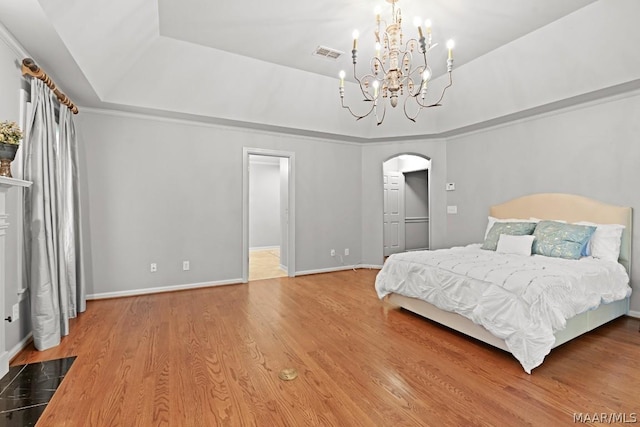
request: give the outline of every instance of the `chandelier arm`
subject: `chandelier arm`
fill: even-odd
[[[377,122],[377,126],[381,125],[384,120],[386,113],[386,104],[383,104],[383,113],[381,118],[379,118],[377,109],[375,109],[375,114]],[[374,107],[376,106],[374,103]]]
[[[341,104],[344,109],[348,110],[351,115],[358,120],[359,120],[368,116],[374,111],[375,105],[374,103],[371,108],[366,114],[362,115],[355,114],[350,107],[344,104],[344,98],[341,98]]]
[[[409,84],[407,84],[407,93],[408,91],[407,97],[415,97],[419,95],[421,93],[424,82],[420,78],[420,83],[418,84],[413,83],[413,78],[411,78],[411,74],[410,74],[404,79],[408,82],[410,79],[411,81],[415,92],[412,92],[409,88]]]
[[[422,104],[417,98],[417,96],[415,97],[414,98],[418,104],[419,105],[423,108],[428,108],[440,106],[442,105],[440,103],[444,97],[445,93],[448,88],[452,86],[452,74],[449,70],[449,84],[443,88],[443,89],[440,96],[436,102],[432,104]]]
[[[449,84],[443,88],[441,95],[437,102],[432,105],[433,106],[438,106],[442,105],[440,103],[444,97],[445,93],[448,88],[452,86],[452,75],[450,71],[449,74]]]
[[[410,52],[410,44],[415,43],[418,48],[419,46],[419,50],[422,54],[422,49],[420,48],[420,44],[418,40],[414,38],[413,38],[406,41],[404,49],[404,52]]]
[[[422,71],[429,70],[429,74],[431,74],[431,68],[429,67],[427,58],[426,51],[421,51],[423,57],[424,65],[420,65],[415,67],[408,72],[404,80],[409,80],[413,74],[422,68]],[[424,83],[423,77],[421,75],[419,79],[420,85],[413,85],[418,87],[417,92],[413,93],[407,89],[410,97],[415,97],[420,94],[422,90],[422,86]],[[413,62],[413,55],[410,56],[411,62]],[[411,52],[405,52],[410,53]]]
[[[361,91],[366,101],[373,101],[373,98],[364,90],[363,85],[361,79],[357,77],[356,72],[356,66],[354,63],[354,71],[353,75],[355,80],[356,80]],[[366,77],[370,75],[371,74],[365,74],[366,75],[362,76],[363,80]],[[371,113],[366,114],[368,115],[369,114]]]
[[[371,60],[371,65],[370,63],[372,73],[371,75],[375,77],[375,74],[372,74],[375,72],[374,65],[377,61],[380,67],[380,72],[384,75],[386,75],[387,71],[384,66],[384,62],[379,58],[374,56]]]
[[[424,107],[422,107],[415,96],[408,96],[405,98],[404,105],[404,113],[407,118],[413,122],[416,122],[416,119],[419,114]],[[407,104],[409,100],[410,99],[415,99],[419,107],[415,115],[412,118],[408,113],[407,108]]]

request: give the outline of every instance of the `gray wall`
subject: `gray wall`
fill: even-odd
[[[5,328],[6,350],[11,350],[30,333],[30,313],[28,301],[28,294],[24,294],[22,301],[16,292],[24,286],[20,282],[20,275],[18,263],[18,254],[20,250],[18,244],[18,205],[21,201],[21,190],[14,188],[9,191],[7,198],[7,212],[9,216],[8,221],[10,225],[5,240],[6,263],[4,272],[6,281],[5,291],[1,302],[4,306],[6,315],[11,315],[13,304],[20,303],[20,320],[10,323],[3,321],[1,327]],[[22,60],[22,55],[5,43],[4,39],[0,36],[0,95],[0,121],[9,120],[19,122],[20,114],[20,90],[22,82],[20,69],[17,64]],[[19,178],[17,166],[19,158],[11,165],[14,177]]]
[[[458,205],[458,215],[449,215],[447,244],[454,245],[482,241],[489,206],[520,196],[540,192],[557,192],[579,194],[612,204],[633,207],[635,228],[633,239],[634,251],[632,261],[632,284],[634,291],[631,302],[631,309],[640,312],[640,237],[638,224],[640,205],[640,193],[638,189],[640,150],[640,93],[635,93],[530,119],[451,139],[447,142],[447,182],[455,182],[456,190],[448,193],[447,204]]]
[[[250,187],[249,196],[250,200],[249,219],[249,242],[250,248],[255,248],[279,246],[281,237],[280,222],[280,193],[281,189],[280,176],[280,166],[279,162],[271,164],[259,162],[262,156],[252,156],[250,166]]]
[[[108,113],[84,109],[76,120],[80,140],[86,155],[84,207],[91,230],[86,245],[90,252],[93,282],[88,290],[89,295],[113,293],[175,285],[224,281],[240,282],[242,273],[242,147],[260,148],[296,152],[296,269],[300,272],[340,266],[338,258],[330,256],[330,249],[350,248],[351,254],[344,262],[350,264],[360,259],[361,177],[361,149],[359,145],[322,140],[133,115]],[[182,260],[190,260],[191,271],[182,271]],[[157,262],[158,271],[150,274],[149,265]]]

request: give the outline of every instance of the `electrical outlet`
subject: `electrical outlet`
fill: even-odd
[[[150,266],[150,272],[157,272],[157,264],[155,263],[151,263]]]
[[[345,256],[348,256],[350,252],[349,253],[349,248],[345,248],[344,253]]]
[[[186,271],[190,270],[190,262],[188,261],[183,261],[183,271]]]
[[[19,304],[17,303],[13,305],[12,309],[12,313],[13,321],[18,320],[20,317],[20,313]]]
[[[455,205],[450,205],[452,206],[447,206],[447,213],[450,214],[457,214],[457,206]]]
[[[333,258],[336,254],[336,253],[335,249],[331,249],[330,254]]]

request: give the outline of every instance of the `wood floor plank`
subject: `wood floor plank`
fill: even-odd
[[[542,365],[528,375],[511,355],[379,300],[374,291],[375,270],[362,270],[255,281],[245,284],[89,302],[87,312],[72,321],[71,332],[58,347],[40,353],[29,346],[12,361],[13,365],[70,356],[78,356],[37,426],[309,426],[574,425],[574,413],[624,413],[628,418],[640,411],[637,391],[640,384],[640,320],[623,317],[553,350]],[[286,382],[278,379],[279,370],[290,367],[298,369],[298,379]]]

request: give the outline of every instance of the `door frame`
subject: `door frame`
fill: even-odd
[[[429,221],[428,225],[429,235],[428,241],[429,249],[432,249],[432,223],[431,219],[432,203],[431,204],[432,190],[431,185],[432,181],[431,174],[433,165],[432,164],[432,158],[427,155],[414,152],[401,152],[389,156],[384,159],[381,164],[381,172],[384,177],[384,163],[397,157],[404,156],[402,155],[419,157],[429,161],[429,165],[427,169],[427,180],[428,202],[428,209]],[[382,206],[382,213],[383,217],[380,225],[382,229],[383,246],[382,249],[384,255],[384,206]],[[382,192],[384,192],[384,183]]]
[[[257,148],[243,147],[243,172],[242,219],[243,223],[242,230],[242,283],[247,283],[249,274],[249,189],[249,167],[250,155],[257,155],[284,158],[288,158],[288,214],[287,271],[289,277],[295,277],[295,167],[295,153],[293,152]]]

